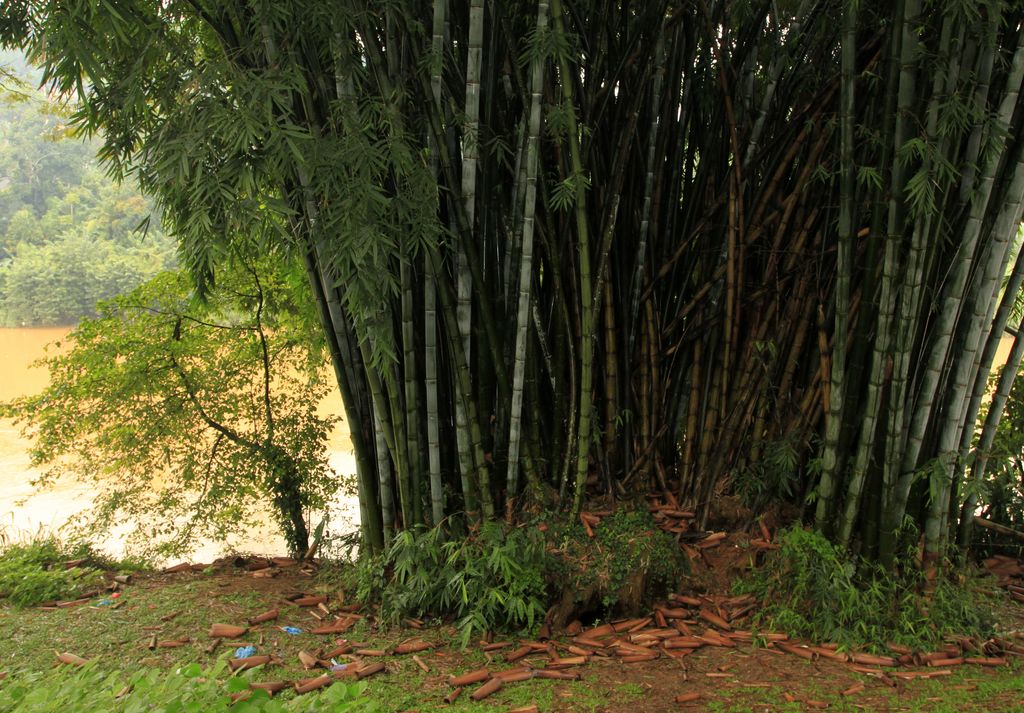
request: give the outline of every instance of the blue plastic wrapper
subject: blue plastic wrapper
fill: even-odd
[[[247,658],[256,655],[257,651],[256,646],[246,646],[240,647],[236,650],[234,654],[234,658],[238,659]]]
[[[283,632],[293,635],[297,635],[302,633],[302,629],[292,626],[286,626],[284,627],[280,627]]]

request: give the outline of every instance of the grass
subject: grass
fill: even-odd
[[[361,624],[344,636],[383,649],[415,635],[447,645],[420,655],[432,670],[424,674],[408,656],[387,657],[388,673],[368,679],[365,693],[383,712],[502,711],[534,703],[544,712],[591,713],[618,711],[648,711],[704,710],[725,713],[810,710],[802,702],[786,703],[785,694],[827,702],[831,711],[882,710],[981,712],[1011,711],[1024,696],[1024,667],[1019,659],[1005,669],[960,668],[944,680],[908,682],[898,692],[833,662],[812,662],[755,649],[703,649],[681,662],[663,659],[649,664],[633,665],[595,661],[582,669],[582,682],[533,681],[510,684],[483,702],[471,702],[468,689],[452,706],[443,703],[448,676],[485,666],[508,667],[498,659],[491,665],[474,642],[464,651],[458,645],[458,632],[451,626],[437,625],[421,631],[398,628],[381,630]],[[206,669],[233,652],[234,645],[222,645],[212,654],[206,653],[210,623],[243,623],[249,617],[275,607],[282,611],[278,621],[264,625],[243,639],[256,645],[263,634],[261,651],[279,656],[284,664],[251,672],[255,680],[290,680],[312,676],[298,665],[297,652],[327,646],[333,639],[305,634],[290,637],[275,626],[294,625],[308,630],[315,622],[307,611],[281,602],[286,593],[317,588],[315,580],[295,574],[262,580],[227,571],[213,574],[138,575],[134,584],[126,587],[118,608],[82,606],[54,611],[23,609],[0,603],[0,671],[10,671],[11,678],[29,675],[68,676],[69,672],[52,673],[55,651],[69,651],[93,660],[96,670],[133,675],[145,670],[166,675],[195,663]],[[193,640],[182,648],[149,650],[145,645],[152,634],[145,628],[159,626],[159,640],[188,635]],[[698,689],[703,695],[699,705],[688,708],[672,703],[676,694]],[[865,681],[866,691],[847,699],[839,693],[858,679]],[[725,678],[706,677],[724,668],[734,676]],[[0,682],[0,698],[9,682]]]

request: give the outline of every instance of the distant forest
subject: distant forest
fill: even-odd
[[[0,52],[0,67],[24,80],[22,87],[5,80],[0,88],[0,326],[31,326],[73,324],[83,317],[94,315],[96,302],[130,290],[175,263],[174,242],[163,234],[152,204],[130,186],[119,186],[105,174],[94,157],[95,144],[67,134],[63,110],[34,89],[39,79],[17,54]],[[151,216],[145,231],[138,229]]]

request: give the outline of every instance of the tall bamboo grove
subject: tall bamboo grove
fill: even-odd
[[[375,552],[399,529],[442,522],[470,525],[546,507],[574,515],[593,494],[620,500],[668,490],[705,522],[723,493],[743,489],[793,501],[830,537],[886,564],[919,531],[932,562],[966,539],[984,463],[972,470],[975,421],[1024,270],[1015,248],[1024,191],[1022,2],[998,0],[776,0],[526,1],[188,0],[11,0],[0,11],[0,36],[44,63],[46,85],[80,102],[73,121],[84,133],[100,133],[106,165],[156,196],[200,287],[215,279],[218,259],[228,251],[286,244],[306,269],[353,434],[364,542]]]

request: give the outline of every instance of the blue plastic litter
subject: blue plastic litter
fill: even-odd
[[[256,655],[257,651],[256,646],[244,646],[237,648],[234,654],[234,658],[238,659],[247,658]]]
[[[282,631],[292,635],[297,635],[303,633],[301,629],[293,626],[286,626],[284,627],[280,627]]]
[[[333,658],[332,660],[333,665],[332,665],[330,670],[334,672],[343,671],[351,664],[343,664],[333,663]]]
[[[105,598],[96,603],[96,606],[108,606],[112,604],[113,604],[113,600],[108,598]]]

